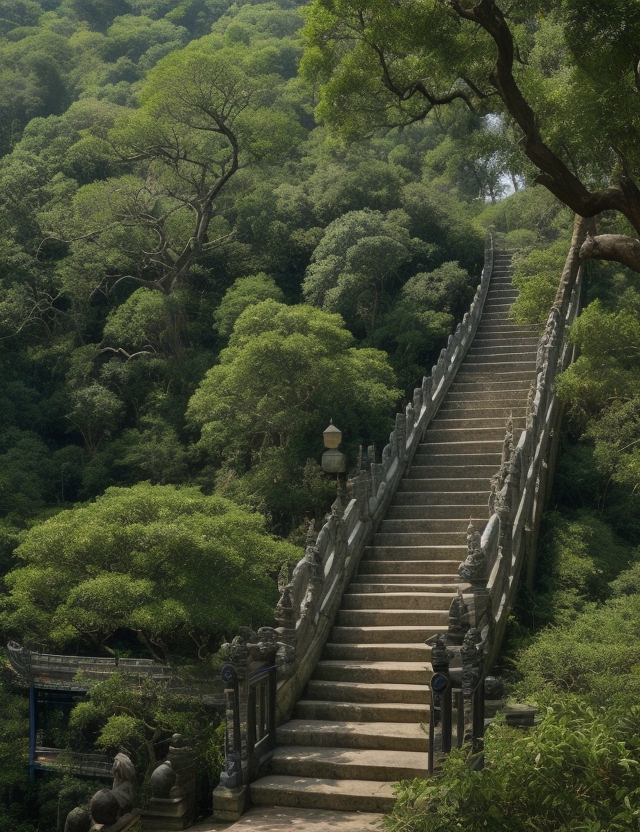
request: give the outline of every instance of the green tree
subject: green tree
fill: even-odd
[[[305,305],[285,306],[272,299],[246,308],[237,320],[227,348],[220,355],[220,363],[210,369],[190,401],[187,416],[201,431],[199,446],[214,464],[222,464],[234,477],[246,475],[260,491],[252,497],[285,529],[300,522],[299,506],[283,512],[278,491],[281,487],[298,490],[302,487],[306,459],[318,456],[320,435],[332,417],[341,428],[352,450],[360,443],[386,440],[392,407],[398,396],[393,373],[384,354],[377,350],[354,348],[354,340],[340,317]],[[278,472],[269,478],[272,468]]]
[[[412,259],[412,247],[420,241],[412,241],[406,228],[407,218],[401,211],[385,215],[377,211],[364,210],[351,212],[331,222],[313,254],[303,282],[303,292],[307,301],[329,312],[340,312],[352,327],[361,320],[368,334],[374,331],[380,311],[384,306],[386,286],[397,276],[401,266]]]
[[[264,159],[293,146],[301,133],[294,119],[278,101],[279,77],[254,74],[245,67],[242,53],[204,40],[164,57],[149,73],[139,97],[140,109],[126,115],[108,136],[123,158],[136,166],[137,175],[86,186],[77,195],[74,219],[66,225],[66,236],[78,240],[69,266],[86,272],[83,256],[91,239],[91,256],[98,261],[107,251],[115,271],[143,285],[169,294],[186,282],[193,266],[221,243],[230,230],[224,219],[215,216],[217,199],[238,170],[252,159]],[[117,249],[127,251],[127,260],[123,260]]]
[[[269,621],[278,591],[270,577],[283,562],[293,562],[299,555],[299,550],[264,533],[264,519],[218,496],[205,496],[196,488],[180,488],[142,483],[130,488],[111,488],[93,503],[62,512],[31,529],[15,552],[22,564],[6,576],[9,594],[5,602],[4,623],[7,632],[59,648],[86,640],[101,649],[110,649],[108,642],[118,629],[138,638],[153,655],[166,660],[171,650],[188,654],[195,647],[200,658],[216,649],[222,638],[241,624]]]
[[[198,779],[206,772],[212,780],[218,773],[223,762],[222,735],[219,725],[219,714],[206,706],[192,691],[190,695],[172,693],[166,686],[147,680],[134,687],[126,677],[114,674],[109,679],[89,687],[86,700],[77,704],[73,710],[69,721],[70,735],[75,747],[96,747],[110,754],[124,750],[147,779],[159,761],[165,757],[173,734],[178,733],[193,750]]]
[[[580,216],[593,217],[612,209],[621,215],[620,234],[602,234],[585,242],[581,256],[616,260],[640,271],[640,243],[629,231],[640,232],[640,190],[637,185],[639,158],[635,133],[639,115],[637,42],[640,23],[637,4],[623,1],[586,7],[577,0],[565,0],[560,4],[523,0],[506,6],[496,0],[431,0],[417,4],[408,0],[382,5],[373,0],[315,0],[308,18],[305,69],[308,77],[324,82],[318,114],[350,135],[361,135],[374,127],[414,123],[437,107],[459,103],[481,114],[506,115],[515,126],[514,138],[536,171],[535,179]]]
[[[284,302],[283,294],[276,284],[273,278],[263,273],[237,279],[231,287],[226,292],[214,314],[214,325],[221,336],[229,336],[233,330],[236,320],[247,307],[267,299],[272,299],[278,302]]]

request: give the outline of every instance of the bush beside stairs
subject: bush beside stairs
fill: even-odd
[[[430,653],[424,639],[447,629],[449,607],[458,587],[457,566],[466,556],[466,529],[470,518],[480,533],[487,522],[490,479],[499,469],[507,419],[513,413],[515,435],[524,427],[528,393],[534,379],[538,336],[533,328],[515,324],[508,312],[517,294],[511,283],[511,254],[496,251],[490,287],[474,341],[437,415],[433,418],[388,511],[362,559],[355,581],[346,590],[329,640],[291,720],[277,728],[277,747],[268,774],[249,786],[252,804],[387,813],[394,803],[393,782],[427,776]]]

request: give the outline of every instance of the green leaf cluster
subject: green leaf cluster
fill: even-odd
[[[5,577],[10,591],[4,606],[4,628],[43,645],[74,648],[87,638],[102,651],[119,629],[138,637],[147,648],[165,660],[171,651],[184,651],[191,640],[202,654],[211,650],[240,624],[269,621],[277,590],[269,577],[282,563],[297,560],[297,550],[265,533],[264,519],[218,496],[204,496],[199,489],[140,484],[129,488],[112,488],[91,504],[60,513],[29,531],[16,552],[22,564]]]

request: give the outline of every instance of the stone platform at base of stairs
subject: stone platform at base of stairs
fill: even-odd
[[[302,832],[352,832],[377,832],[382,829],[382,814],[345,812],[316,809],[306,809],[275,807],[254,807],[245,813],[240,820],[230,823],[221,823],[210,820],[199,823],[189,828],[189,832],[287,832],[292,829]]]

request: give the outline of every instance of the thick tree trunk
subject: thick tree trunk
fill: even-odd
[[[612,260],[621,263],[635,271],[640,273],[640,240],[624,235],[610,234],[594,236],[588,235],[580,250],[580,256],[581,260],[594,259]]]

